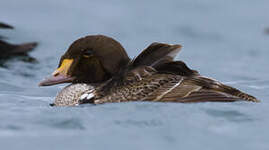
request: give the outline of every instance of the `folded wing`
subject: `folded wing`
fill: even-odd
[[[212,79],[200,76],[194,76],[192,77],[180,77],[183,79],[178,79],[167,81],[156,90],[150,94],[146,100],[150,100],[166,102],[181,102],[185,103],[198,102],[230,102],[244,100],[246,101],[259,102],[256,98],[243,92],[239,91],[239,90],[223,84],[219,82]]]

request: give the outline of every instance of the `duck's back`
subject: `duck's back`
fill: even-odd
[[[244,100],[248,101],[259,102],[256,98],[229,86],[223,84],[213,79],[201,76],[199,74],[188,76],[183,76],[174,74],[164,73],[154,73],[152,74],[148,74],[148,76],[138,79],[132,82],[111,88],[105,96],[100,98],[95,101],[95,103],[115,102],[136,101],[147,101],[170,102],[180,102],[184,103],[193,102],[207,102],[211,101],[222,102],[231,102],[240,100]]]

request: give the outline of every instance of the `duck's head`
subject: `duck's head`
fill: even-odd
[[[61,58],[58,67],[52,74],[53,75],[43,81],[38,85],[43,86],[48,86],[63,83],[70,83],[68,82],[77,83],[99,83],[104,81],[110,78],[114,75],[118,73],[122,67],[124,67],[128,64],[130,60],[127,54],[121,44],[115,40],[109,37],[101,35],[93,35],[91,36],[87,36],[79,39],[72,43],[66,52]]]

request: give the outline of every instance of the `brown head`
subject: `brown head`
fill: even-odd
[[[53,72],[52,76],[46,79],[39,84],[41,86],[46,86],[69,82],[76,83],[99,83],[104,81],[119,73],[120,70],[128,64],[130,60],[127,54],[121,44],[115,40],[109,37],[101,35],[94,35],[90,36],[87,36],[79,39],[72,43],[66,52],[61,58],[57,70]]]

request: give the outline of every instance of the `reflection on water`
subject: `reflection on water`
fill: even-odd
[[[209,109],[205,111],[207,112],[206,113],[211,116],[216,118],[220,118],[225,119],[228,121],[234,122],[237,123],[248,121],[254,121],[246,115],[242,113],[238,112],[240,111],[230,110],[221,110],[213,109]]]
[[[48,119],[45,120],[41,120],[40,124],[45,125],[47,125],[49,127],[61,129],[77,129],[81,130],[85,129],[85,128],[79,119],[75,118],[61,119],[57,120],[48,118]]]
[[[7,37],[16,43],[21,43],[29,41],[38,41],[40,44],[29,56],[38,59],[38,63],[27,63],[36,62],[31,59],[24,61],[15,58],[5,62],[0,68],[0,144],[2,149],[18,149],[22,147],[29,149],[60,149],[74,149],[91,148],[96,150],[101,149],[177,149],[261,149],[269,149],[268,139],[269,135],[268,127],[269,121],[267,114],[269,114],[268,91],[269,86],[268,73],[268,36],[262,33],[268,24],[268,0],[252,1],[241,0],[237,1],[228,0],[222,1],[207,0],[203,1],[188,0],[154,1],[122,1],[118,0],[106,1],[95,0],[89,1],[83,0],[78,3],[52,0],[42,1],[29,0],[23,1],[12,0],[6,1],[0,1],[1,19],[15,26],[16,32],[0,30],[1,36]],[[53,108],[49,106],[56,94],[63,86],[57,86],[46,88],[39,88],[37,85],[42,78],[54,70],[57,66],[60,57],[75,39],[90,34],[104,34],[113,37],[122,43],[132,58],[151,43],[156,41],[183,44],[183,49],[177,58],[186,62],[191,68],[199,70],[201,74],[215,78],[255,96],[263,102],[258,104],[241,102],[235,103],[211,103],[187,104],[135,102],[131,103],[95,105],[86,105],[78,107],[69,107]]]
[[[157,127],[162,125],[162,123],[158,120],[130,120],[120,121],[116,120],[115,123],[116,124],[122,127],[141,127],[139,128],[147,127],[151,128],[152,127]]]
[[[265,31],[266,34],[269,34],[269,28],[266,28]]]

